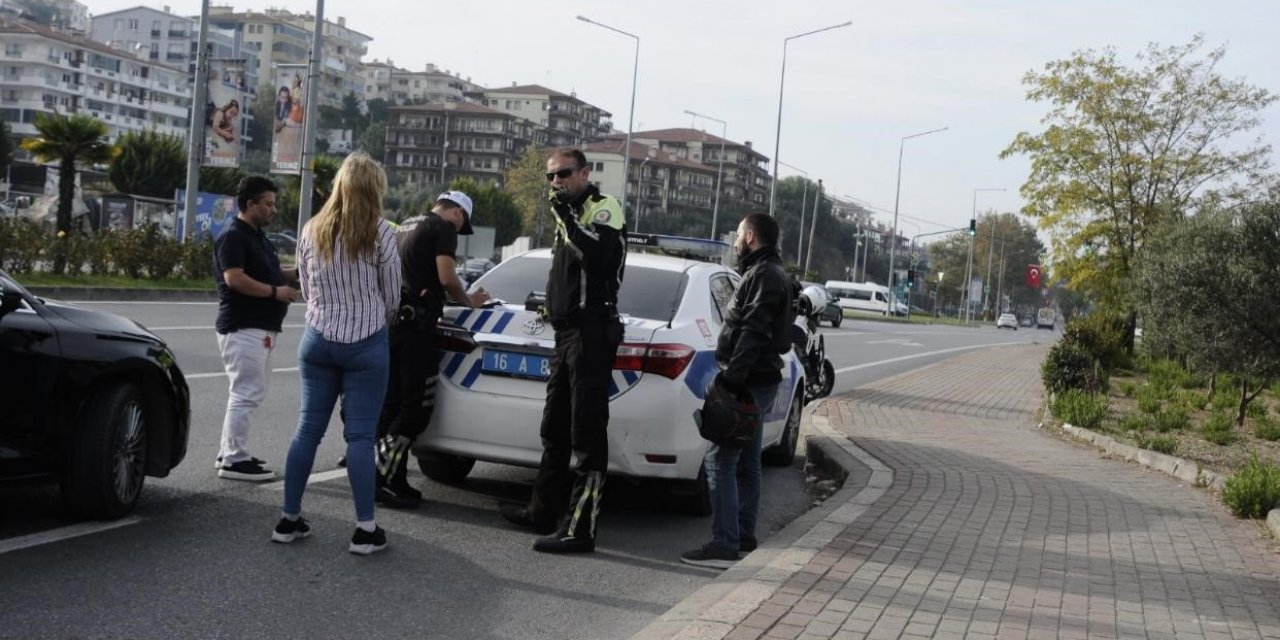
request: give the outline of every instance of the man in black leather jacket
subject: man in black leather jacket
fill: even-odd
[[[777,395],[784,365],[781,355],[791,349],[790,328],[793,317],[791,282],[776,248],[779,232],[776,220],[767,214],[755,213],[745,217],[739,224],[735,246],[743,278],[725,315],[716,350],[716,360],[721,369],[719,382],[742,396],[748,393],[762,414],[767,414]],[[756,549],[755,528],[758,516],[762,479],[761,461],[762,429],[758,427],[751,445],[741,448],[712,444],[705,457],[705,466],[711,494],[713,517],[711,542],[681,555],[681,561],[696,566],[727,568],[739,559],[739,553]]]

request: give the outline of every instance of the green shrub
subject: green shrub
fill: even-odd
[[[1184,390],[1178,394],[1178,399],[1179,403],[1190,411],[1201,410],[1207,405],[1208,401],[1204,394],[1191,390]]]
[[[1152,387],[1148,386],[1142,388],[1137,394],[1137,401],[1139,409],[1143,412],[1148,414],[1155,415],[1160,411],[1162,403],[1160,395],[1158,391]]]
[[[1135,383],[1130,381],[1121,382],[1120,388],[1123,395],[1127,398],[1133,398],[1136,392],[1137,387]]]
[[[1094,358],[1084,348],[1062,341],[1051,348],[1042,366],[1042,379],[1048,391],[1057,394],[1074,388],[1091,392],[1099,390],[1101,386]]]
[[[1174,455],[1177,449],[1178,443],[1176,437],[1171,435],[1161,435],[1152,437],[1140,436],[1137,439],[1137,444],[1140,448],[1147,449],[1168,455]]]
[[[1125,334],[1128,328],[1127,318],[1100,313],[1091,314],[1074,318],[1068,323],[1064,331],[1063,342],[1081,347],[1096,359],[1104,370],[1109,370],[1132,365],[1131,358],[1124,348]]]
[[[1254,418],[1255,436],[1260,439],[1273,442],[1280,441],[1280,425],[1274,420],[1269,417]]]
[[[1118,425],[1121,431],[1126,432],[1141,432],[1146,431],[1150,424],[1150,420],[1147,416],[1140,414],[1126,414]]]
[[[1190,424],[1189,418],[1187,412],[1179,407],[1168,407],[1155,415],[1155,427],[1157,431],[1164,433],[1186,429]]]
[[[1163,393],[1168,393],[1178,388],[1186,388],[1191,380],[1190,374],[1176,361],[1165,359],[1159,359],[1148,362],[1147,369],[1149,380],[1149,384]]]
[[[1235,473],[1226,481],[1223,493],[1224,502],[1236,517],[1255,518],[1265,518],[1270,510],[1280,505],[1280,467],[1272,463],[1260,461],[1255,454],[1249,462]]]
[[[1107,412],[1107,401],[1106,396],[1078,389],[1069,389],[1060,393],[1056,397],[1052,408],[1055,415],[1065,422],[1075,426],[1090,429],[1098,428]]]
[[[111,276],[114,270],[111,261],[111,248],[114,241],[114,231],[105,228],[100,230],[88,245],[86,252],[87,266],[90,274],[97,276]]]
[[[1237,408],[1239,400],[1237,387],[1234,392],[1230,389],[1224,390],[1220,385],[1218,389],[1211,399],[1210,404],[1215,411],[1219,411]]]
[[[1207,441],[1219,445],[1226,445],[1231,443],[1234,439],[1233,429],[1234,417],[1226,413],[1218,412],[1211,415],[1209,419],[1202,425],[1201,430],[1202,437]]]
[[[212,239],[192,240],[181,245],[181,267],[182,275],[186,278],[195,280],[200,279],[209,279],[212,283],[213,275],[212,259],[213,245]]]
[[[136,228],[115,233],[111,247],[111,260],[120,273],[130,278],[139,279],[143,277],[151,250],[147,243],[148,239],[144,230]]]
[[[0,218],[4,230],[0,232],[0,265],[12,275],[31,273],[40,261],[46,259],[47,249],[53,238],[52,232],[41,225],[26,218]]]
[[[143,260],[148,276],[154,280],[166,279],[172,276],[179,267],[183,256],[183,248],[177,239],[161,232],[159,225],[150,222],[141,229],[143,240],[150,249]]]
[[[1254,418],[1263,418],[1267,416],[1268,412],[1266,405],[1257,398],[1246,406],[1246,416]]]

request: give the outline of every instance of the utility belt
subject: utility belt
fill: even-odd
[[[429,295],[425,297],[419,295],[406,289],[402,289],[396,319],[397,324],[404,324],[415,323],[421,326],[433,326],[443,314],[443,302],[433,295]]]
[[[611,304],[577,309],[569,318],[553,318],[549,320],[552,327],[558,331],[579,328],[588,325],[594,325],[603,326],[607,329],[606,338],[614,342],[622,342],[623,326],[615,305]]]

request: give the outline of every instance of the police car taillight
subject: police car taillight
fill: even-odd
[[[691,361],[695,353],[694,348],[681,344],[632,344],[624,343],[618,347],[613,368],[617,370],[627,370],[651,373],[672,379],[679,377]]]
[[[477,345],[470,331],[464,329],[440,325],[438,327],[437,344],[439,349],[446,351],[461,353],[469,353],[475,349]]]

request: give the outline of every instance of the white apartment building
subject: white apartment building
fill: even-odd
[[[90,16],[87,6],[75,0],[43,0],[52,10],[52,15],[49,16],[51,24],[59,30],[81,35],[88,33],[90,26]],[[23,4],[14,0],[0,0],[0,12],[7,13],[16,18],[21,18],[24,10]]]
[[[93,16],[89,34],[92,39],[121,50],[136,53],[153,61],[185,69],[194,78],[199,25],[198,17],[189,17],[172,14],[168,6],[158,9],[142,6]],[[211,59],[240,59],[245,61],[246,83],[251,92],[257,89],[260,72],[260,55],[256,45],[246,43],[238,30],[214,26],[207,32]]]
[[[190,91],[186,70],[138,57],[86,38],[68,35],[26,22],[0,18],[0,119],[8,123],[14,135],[19,138],[35,135],[34,121],[37,113],[87,113],[102,120],[109,126],[113,140],[124,132],[154,129],[161,133],[185,138],[189,127]]]
[[[427,63],[423,71],[416,72],[397,68],[390,73],[390,101],[397,105],[421,104],[466,101],[466,94],[483,89],[479,85],[472,83],[469,77],[465,79],[446,70],[441,70],[435,64]]]

